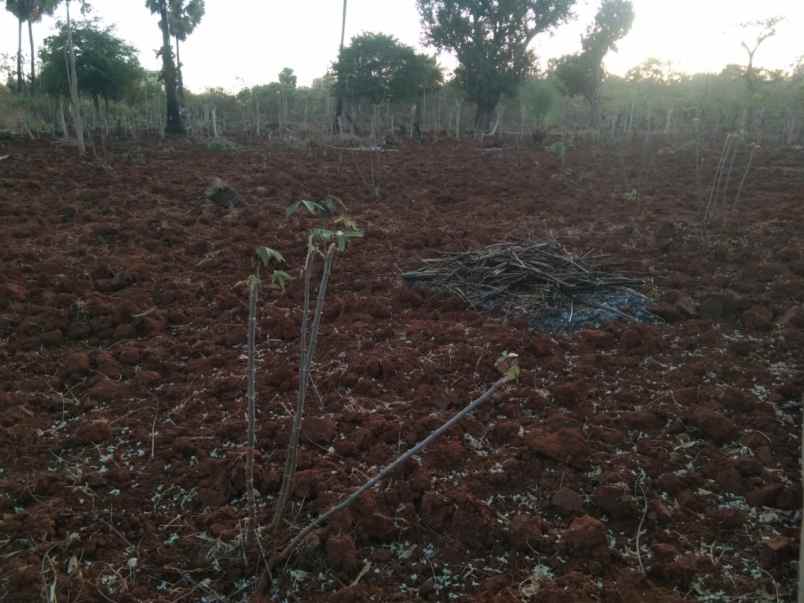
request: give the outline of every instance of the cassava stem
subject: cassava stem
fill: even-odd
[[[254,474],[256,439],[256,313],[260,281],[258,275],[252,275],[249,280],[249,303],[248,336],[247,342],[248,350],[247,382],[248,422],[247,479],[248,496],[251,518],[248,536],[250,540],[256,537],[257,523],[257,508],[254,484]]]
[[[305,264],[305,286],[301,341],[299,386],[296,407],[293,420],[282,484],[275,508],[270,530],[274,535],[280,526],[291,488],[297,465],[299,439],[312,361],[314,357],[329,277],[331,273],[336,247],[334,243],[330,245],[325,256],[324,266],[318,291],[312,325],[310,326],[308,335],[310,296],[312,257],[316,252],[311,243]]]

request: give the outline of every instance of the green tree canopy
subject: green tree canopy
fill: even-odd
[[[638,65],[628,70],[626,74],[626,79],[631,82],[648,81],[656,83],[665,83],[671,81],[674,76],[670,64],[654,57],[650,57]]]
[[[434,88],[439,85],[443,77],[434,59],[417,53],[410,47],[400,43],[394,37],[383,34],[366,33],[353,38],[350,45],[344,48],[334,68],[337,79],[336,89],[344,98],[366,100],[374,104],[389,101],[404,101],[416,98],[421,91]]]
[[[477,104],[476,128],[488,129],[493,111],[503,94],[513,95],[526,77],[533,63],[533,54],[527,49],[534,37],[569,20],[575,0],[416,0],[428,43],[435,47],[455,52],[460,64],[456,75],[468,99]]]
[[[33,23],[38,22],[46,15],[52,15],[62,0],[6,0],[6,9],[18,19],[19,24],[18,37],[18,61],[17,68],[18,88],[22,89],[22,62],[21,51],[22,23],[27,21],[30,47],[30,73],[31,91],[35,86],[35,45],[33,35]]]
[[[154,14],[160,15],[159,26],[166,38],[173,37],[175,44],[175,50],[176,58],[175,71],[177,91],[177,102],[183,102],[184,96],[183,67],[180,52],[180,46],[192,33],[200,23],[205,13],[205,0],[145,0],[146,7]],[[161,17],[163,7],[167,15],[167,28],[165,28]],[[165,53],[170,44],[163,42],[162,52]]]
[[[187,37],[194,31],[202,19],[205,13],[205,0],[166,0],[166,9],[168,17],[168,27],[169,35],[181,41],[186,41]],[[153,14],[161,15],[161,0],[145,0],[145,5]],[[162,27],[162,23],[160,19],[160,28]]]
[[[134,94],[144,78],[144,72],[138,60],[136,49],[126,43],[115,35],[113,27],[101,27],[96,19],[74,23],[73,37],[79,86],[82,92],[96,98],[111,100],[121,100]],[[41,77],[42,86],[47,93],[55,95],[69,95],[69,90],[64,60],[67,37],[66,24],[59,22],[57,34],[46,39],[40,54],[43,66]]]
[[[169,0],[168,6],[169,16],[169,26],[171,34],[176,38],[183,42],[196,28],[200,23],[205,13],[205,0]]]
[[[297,77],[295,74],[293,69],[286,67],[279,73],[278,78],[279,84],[288,91],[293,90],[297,87]]]
[[[578,54],[565,56],[553,63],[554,75],[560,80],[568,94],[572,96],[583,96],[591,106],[591,125],[596,128],[600,119],[600,91],[604,76],[603,61],[608,52],[616,49],[617,42],[629,32],[634,20],[633,6],[630,0],[603,0],[594,22],[582,38],[582,51]]]
[[[561,94],[554,80],[550,79],[528,79],[520,85],[519,96],[520,104],[526,118],[541,126],[552,124],[558,121],[560,114]]]

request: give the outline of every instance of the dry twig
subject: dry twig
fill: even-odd
[[[516,379],[510,374],[506,374],[485,391],[481,396],[471,402],[430,434],[423,440],[398,457],[374,476],[324,513],[320,515],[306,526],[276,555],[270,560],[273,567],[279,562],[288,558],[313,530],[334,514],[351,506],[362,494],[381,482],[384,478],[402,465],[413,456],[421,451],[447,431],[463,418],[486,401],[501,387]]]

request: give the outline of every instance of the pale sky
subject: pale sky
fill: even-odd
[[[181,48],[186,87],[196,91],[218,86],[231,90],[275,80],[279,71],[286,66],[294,69],[303,85],[324,74],[336,56],[339,41],[342,0],[206,0],[207,12],[198,29]],[[719,71],[725,64],[746,62],[740,43],[742,33],[736,25],[744,21],[776,15],[787,17],[776,36],[765,43],[757,55],[756,64],[761,67],[788,69],[804,52],[804,0],[633,0],[636,17],[631,33],[620,43],[619,51],[606,57],[608,70],[619,75],[651,56],[670,62],[676,71]],[[420,26],[415,0],[348,0],[347,38],[366,31],[391,34],[406,44],[434,53],[422,47]],[[118,35],[140,50],[141,63],[148,69],[160,68],[155,52],[162,41],[156,18],[145,9],[143,0],[93,0],[94,14],[115,27]],[[593,19],[600,0],[579,0],[576,9],[579,19],[559,29],[556,34],[537,37],[532,47],[542,60],[580,49],[579,36]],[[16,54],[17,24],[12,15],[2,9],[0,13],[0,53]],[[53,29],[54,18],[47,18],[33,30],[38,45]],[[450,69],[456,64],[450,56],[440,56],[441,64]],[[24,34],[23,51],[28,48],[27,29]],[[56,16],[64,18],[63,5]]]

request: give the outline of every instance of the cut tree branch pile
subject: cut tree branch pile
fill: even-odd
[[[500,311],[508,315],[525,314],[533,317],[535,313],[570,307],[574,304],[601,308],[621,318],[634,318],[614,307],[595,300],[595,293],[625,293],[630,297],[646,298],[635,290],[643,284],[641,279],[604,271],[603,267],[612,263],[603,256],[575,256],[569,253],[556,241],[527,241],[518,243],[498,243],[478,250],[451,253],[439,258],[425,259],[422,269],[402,274],[403,278],[411,284],[458,296],[472,308]]]

